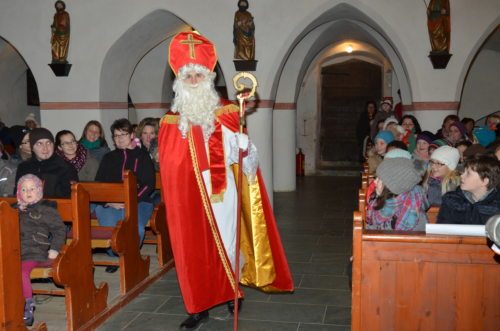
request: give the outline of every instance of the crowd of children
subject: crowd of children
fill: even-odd
[[[380,106],[384,107],[380,116],[371,114],[371,132],[366,149],[363,153],[369,166],[369,173],[376,177],[367,190],[366,229],[414,231],[423,231],[427,222],[426,211],[432,206],[440,206],[437,223],[470,224],[485,224],[490,217],[500,213],[500,192],[498,188],[500,184],[500,139],[496,138],[500,130],[500,116],[493,114],[488,117],[484,126],[476,127],[474,120],[465,117],[461,122],[458,116],[452,115],[446,117],[440,130],[434,134],[428,131],[422,131],[417,119],[409,114],[404,116],[398,121],[388,107],[391,103],[384,100]]]

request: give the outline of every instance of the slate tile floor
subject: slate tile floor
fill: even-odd
[[[352,211],[356,208],[359,177],[309,177],[299,178],[296,192],[274,194],[274,209],[283,242],[296,287],[294,294],[267,294],[251,289],[244,289],[246,296],[239,318],[239,331],[246,331],[293,331],[297,330],[326,331],[350,330],[350,314],[351,298],[345,269],[352,248]],[[179,325],[186,317],[174,270],[152,285],[133,301],[105,322],[98,330],[178,330]],[[227,310],[226,305],[211,309],[209,320],[197,329],[202,331],[215,330],[233,330],[233,321]]]

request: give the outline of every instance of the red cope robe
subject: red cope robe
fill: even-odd
[[[236,287],[233,271],[221,239],[208,194],[201,173],[210,168],[213,189],[225,190],[221,173],[222,163],[224,162],[222,140],[218,134],[221,130],[221,124],[234,132],[239,132],[239,118],[238,107],[232,104],[227,104],[216,111],[216,130],[208,142],[210,160],[220,160],[209,163],[201,126],[192,126],[187,137],[183,139],[178,128],[178,114],[167,113],[161,120],[159,136],[159,151],[162,191],[166,206],[168,228],[179,282],[186,309],[191,314],[206,310],[214,306],[234,299]],[[240,279],[242,284],[270,292],[293,291],[294,286],[261,174],[258,169],[256,183],[248,185],[244,179],[242,209],[241,251],[245,260]],[[242,292],[238,289],[240,297]]]

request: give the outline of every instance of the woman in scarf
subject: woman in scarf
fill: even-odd
[[[107,144],[105,137],[104,131],[102,127],[101,123],[95,120],[90,120],[86,125],[83,130],[82,135],[79,141],[80,144],[83,145],[98,162],[100,162],[105,154],[107,154],[110,150]]]
[[[56,145],[56,153],[68,163],[75,168],[78,173],[78,177],[80,181],[94,181],[99,165],[99,163],[83,145],[77,142],[73,133],[68,130],[62,130],[57,133],[55,147]]]

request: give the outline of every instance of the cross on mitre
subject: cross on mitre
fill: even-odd
[[[204,43],[202,41],[193,39],[193,35],[192,34],[188,34],[187,37],[187,39],[180,41],[181,44],[190,46],[189,47],[189,54],[191,59],[196,59],[195,52],[195,45]]]
[[[200,35],[195,32],[181,32],[172,38],[172,40],[169,46],[169,63],[174,73],[177,75],[182,67],[189,64],[194,64],[203,66],[210,71],[213,71],[217,62],[217,56],[215,48],[212,42],[201,35]]]

